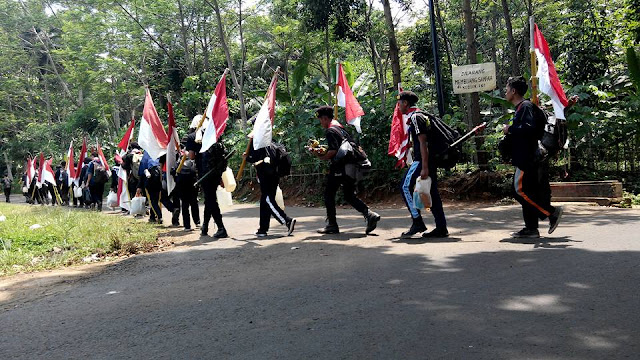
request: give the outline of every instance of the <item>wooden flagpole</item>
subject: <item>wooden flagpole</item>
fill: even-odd
[[[531,100],[535,105],[539,105],[537,83],[537,69],[535,49],[534,36],[534,27],[535,25],[534,16],[530,16],[529,20],[530,28],[530,51],[531,73]]]

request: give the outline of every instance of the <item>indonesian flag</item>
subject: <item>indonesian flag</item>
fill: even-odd
[[[130,142],[133,137],[133,132],[135,125],[135,120],[133,117],[129,126],[123,137],[117,146],[119,148],[123,151],[123,153],[127,151]]]
[[[175,123],[175,119],[173,109],[171,102],[168,102],[168,110],[169,118],[168,122],[169,126],[168,129],[169,141],[167,149],[166,164],[167,169],[166,170],[167,175],[166,177],[168,194],[171,194],[175,187],[175,181],[174,177],[170,174],[172,169],[176,166],[176,153],[178,141],[178,136]]]
[[[50,160],[45,161],[45,164],[43,170],[43,183],[44,181],[48,182],[53,185],[56,185],[55,177],[55,173],[52,168],[53,158],[48,159]]]
[[[396,103],[395,109],[393,114],[388,151],[389,155],[396,157],[397,161],[395,167],[400,168],[405,167],[409,148],[409,126],[407,122],[406,117],[400,110],[398,103]],[[403,91],[402,87],[398,83],[398,91],[401,92]]]
[[[108,163],[100,145],[98,141],[96,144],[98,155],[98,156],[103,166],[108,173],[110,170]]]
[[[551,98],[554,109],[554,113],[557,119],[565,119],[564,108],[568,105],[568,101],[558,77],[549,49],[548,44],[546,40],[536,24],[534,25],[534,44],[538,65],[537,76],[539,80],[539,88],[541,92],[547,95]]]
[[[27,159],[26,171],[27,177],[25,187],[30,188],[31,183],[36,173],[35,170],[34,165],[34,161],[30,158]]]
[[[149,90],[147,89],[145,101],[138,139],[139,145],[149,154],[152,159],[157,159],[164,154],[166,154],[166,150],[168,143],[168,138],[155,108]]]
[[[43,174],[45,166],[45,162],[44,155],[41,151],[39,161],[38,177],[37,180],[36,185],[39,189],[41,187],[44,181]]]
[[[76,174],[75,178],[75,182],[76,186],[79,186],[80,178],[80,176],[84,162],[87,150],[86,138],[83,138],[83,143],[79,157],[76,170],[75,173]]]
[[[72,186],[71,185],[74,180],[76,176],[75,173],[75,169],[73,165],[74,159],[73,141],[71,141],[70,146],[68,151],[67,160],[66,170],[68,175],[68,186]]]
[[[253,146],[254,150],[266,147],[270,145],[272,141],[272,131],[275,114],[275,104],[277,81],[277,76],[274,76],[268,90],[266,98],[258,114],[257,114],[253,129]]]
[[[229,115],[226,91],[226,72],[225,72],[216,87],[215,91],[210,100],[205,114],[206,116],[205,122],[206,128],[202,138],[202,146],[200,152],[203,153],[209,149],[220,137],[226,128],[227,122]]]
[[[130,210],[130,195],[128,191],[127,175],[127,171],[120,166],[117,173],[118,179],[118,189],[117,187],[118,204],[122,209]]]
[[[348,84],[346,76],[343,70],[342,64],[338,64],[337,78],[338,94],[337,93],[338,106],[345,108],[346,119],[347,123],[353,125],[356,129],[358,133],[362,133],[360,123],[361,117],[365,114],[362,108],[358,102]]]

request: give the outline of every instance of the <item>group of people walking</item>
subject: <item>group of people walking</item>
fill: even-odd
[[[136,142],[130,143],[127,154],[117,159],[111,175],[111,190],[117,190],[118,166],[127,171],[128,193],[137,197],[146,197],[149,204],[149,221],[162,223],[162,203],[172,214],[172,225],[180,226],[180,213],[184,230],[192,230],[191,221],[201,228],[201,236],[208,236],[211,218],[218,229],[212,236],[219,239],[228,237],[216,195],[216,191],[226,168],[228,154],[220,141],[201,154],[197,135],[199,119],[194,119],[187,135],[181,141],[181,152],[185,158],[176,159],[179,165],[172,169],[166,169],[166,154],[154,160]],[[539,219],[549,219],[549,234],[555,230],[563,213],[562,207],[551,207],[550,200],[548,161],[537,161],[535,154],[538,146],[539,128],[532,109],[535,105],[524,99],[528,86],[524,78],[518,77],[507,80],[506,97],[516,108],[512,123],[504,127],[503,132],[513,137],[512,162],[515,167],[514,186],[515,196],[522,206],[525,228],[513,233],[512,237],[539,237]],[[411,218],[411,225],[400,237],[409,237],[419,234],[426,238],[449,237],[446,218],[438,188],[438,159],[429,146],[431,130],[430,118],[417,108],[418,96],[410,91],[402,91],[398,97],[398,106],[408,124],[413,153],[411,162],[400,184],[401,194]],[[336,234],[341,231],[337,219],[335,198],[339,188],[343,189],[345,201],[364,217],[366,235],[375,230],[382,217],[356,196],[356,177],[349,167],[350,163],[341,155],[345,142],[354,144],[351,134],[334,118],[334,108],[327,106],[316,108],[315,115],[325,132],[326,147],[308,148],[314,155],[330,163],[324,190],[324,201],[326,209],[326,226],[317,231],[322,234]],[[54,204],[58,201],[69,206],[69,193],[73,198],[73,206],[102,209],[102,199],[107,177],[97,153],[86,159],[77,183],[68,184],[64,161],[59,165],[56,174],[56,184],[48,184],[34,190],[35,181],[31,181],[32,186],[24,195],[34,203],[48,203],[49,193]],[[255,236],[264,237],[269,233],[271,217],[284,226],[288,235],[293,233],[297,220],[287,214],[274,200],[282,172],[277,167],[278,143],[256,150],[251,147],[242,157],[255,167],[261,193],[259,226]],[[430,195],[431,203],[430,209],[435,221],[435,228],[428,232],[420,210],[415,206],[413,191],[418,178],[425,179],[429,177],[431,181]],[[198,187],[202,190],[204,198],[204,215],[200,216],[198,204]],[[166,184],[167,176],[173,177],[176,183],[175,189],[168,194]],[[76,185],[82,189],[82,196],[74,197]]]

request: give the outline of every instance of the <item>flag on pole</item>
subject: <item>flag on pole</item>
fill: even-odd
[[[534,45],[538,66],[536,77],[538,78],[538,86],[540,91],[550,97],[554,108],[554,114],[557,119],[565,119],[564,110],[568,104],[568,100],[564,92],[554,65],[550,52],[548,44],[546,40],[536,24],[534,25]]]
[[[55,186],[56,185],[55,174],[52,167],[53,159],[53,158],[48,159],[50,160],[45,161],[45,164],[43,170],[43,182],[45,181]]]
[[[205,114],[206,116],[205,122],[206,128],[202,138],[202,146],[200,152],[203,153],[209,149],[220,138],[226,127],[229,115],[226,91],[226,70],[221,79],[217,85],[215,91],[210,100]]]
[[[96,143],[97,153],[98,151],[98,156],[103,166],[108,173],[110,170],[108,163],[100,145],[98,141]]]
[[[169,126],[168,129],[169,141],[167,149],[166,164],[166,175],[167,189],[169,195],[175,189],[175,181],[174,177],[170,174],[173,168],[176,167],[176,150],[178,146],[178,137],[172,103],[169,100],[168,105],[168,112],[169,118],[168,122]]]
[[[30,189],[31,183],[35,175],[34,161],[29,157],[27,160],[26,169],[26,171],[27,177],[25,186]]]
[[[75,178],[75,182],[76,186],[80,186],[79,182],[83,179],[80,179],[80,177],[83,165],[87,150],[86,138],[83,138],[83,143],[79,157],[75,173],[76,174]]]
[[[133,117],[129,126],[127,130],[121,140],[117,146],[119,148],[124,152],[126,152],[128,148],[130,142],[133,137],[133,132],[135,125],[135,120]]]
[[[36,186],[39,188],[42,186],[44,180],[43,177],[43,172],[45,165],[44,166],[45,162],[44,155],[41,151],[39,159],[39,166],[38,170]]]
[[[347,123],[353,125],[356,129],[358,133],[362,133],[360,123],[361,117],[365,114],[350,88],[342,65],[339,62],[337,72],[337,82],[336,82],[338,89],[337,99],[338,106],[345,108],[346,119]]]
[[[75,173],[75,169],[73,164],[74,160],[74,158],[73,141],[71,141],[67,156],[67,160],[66,169],[68,176],[68,186],[71,186],[76,176]]]
[[[396,103],[395,109],[393,114],[388,151],[389,155],[396,157],[397,161],[395,167],[400,168],[405,167],[409,148],[409,126],[407,122],[407,117],[400,110],[398,103]],[[400,84],[398,84],[398,93],[402,92],[403,90]]]
[[[253,146],[254,150],[266,147],[270,145],[272,141],[272,131],[275,114],[275,104],[277,81],[277,72],[274,76],[268,89],[267,95],[255,120],[253,130]]]
[[[149,91],[147,88],[144,107],[139,133],[138,143],[149,155],[153,159],[157,159],[164,154],[166,154],[166,150],[168,143],[168,138],[154,105]]]

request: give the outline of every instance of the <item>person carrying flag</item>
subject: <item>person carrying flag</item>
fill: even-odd
[[[330,161],[329,172],[327,176],[324,194],[325,205],[327,213],[327,225],[322,229],[317,231],[322,234],[335,234],[339,233],[339,227],[337,222],[336,213],[335,196],[340,186],[342,186],[345,200],[355,208],[358,212],[362,213],[366,221],[366,234],[368,234],[376,228],[377,224],[380,219],[380,215],[370,210],[368,206],[355,195],[355,190],[356,180],[350,177],[345,174],[345,164],[335,159],[338,150],[345,139],[349,139],[350,136],[338,121],[333,120],[334,112],[334,108],[329,106],[323,106],[316,109],[316,117],[320,122],[321,126],[325,129],[325,134],[328,144],[326,154],[319,148],[313,150],[315,155],[320,159]]]
[[[409,230],[403,233],[400,237],[409,237],[427,230],[420,212],[414,205],[413,198],[413,191],[418,177],[425,179],[430,176],[432,181],[430,194],[432,201],[431,211],[434,217],[436,228],[430,232],[421,235],[426,238],[437,237],[447,237],[448,233],[446,220],[441,199],[437,187],[437,168],[434,159],[434,154],[429,153],[428,142],[428,135],[430,124],[429,118],[416,107],[419,97],[411,91],[401,91],[398,97],[398,107],[401,113],[407,115],[409,124],[409,132],[413,145],[413,162],[409,167],[402,180],[401,187],[403,199],[412,217],[412,224]]]

